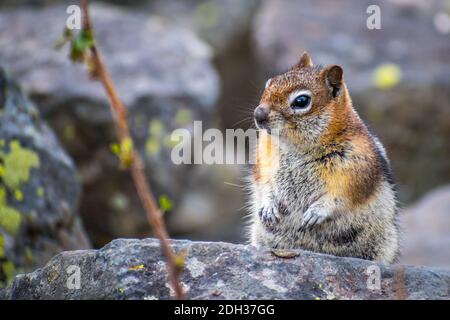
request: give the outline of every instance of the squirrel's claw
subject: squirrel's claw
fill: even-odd
[[[279,222],[280,218],[277,209],[270,207],[262,207],[258,212],[258,214],[263,224],[269,229],[271,229]]]
[[[302,224],[300,229],[301,231],[307,228],[311,228],[318,224],[322,222],[326,219],[328,215],[314,207],[310,207],[304,214]]]

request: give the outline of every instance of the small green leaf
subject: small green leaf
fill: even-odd
[[[73,40],[72,39],[71,46],[70,57],[72,61],[76,62],[80,62],[84,61],[84,58],[87,52],[87,50],[91,49],[94,45],[94,40],[92,32],[89,30],[85,30],[83,29],[77,34]]]
[[[110,145],[111,151],[119,158],[120,162],[120,167],[124,169],[128,169],[131,165],[133,160],[134,152],[134,144],[131,138],[130,137],[123,139],[123,140],[120,144],[114,143]]]
[[[62,35],[56,40],[54,45],[55,49],[59,49],[63,47],[67,42],[72,40],[73,36],[72,30],[66,27],[64,30]]]
[[[114,155],[115,154],[116,156],[120,156],[120,145],[117,143],[113,143],[110,145],[110,149]]]
[[[171,210],[173,206],[173,204],[172,202],[167,195],[161,195],[159,198],[159,204],[161,212],[164,213]]]

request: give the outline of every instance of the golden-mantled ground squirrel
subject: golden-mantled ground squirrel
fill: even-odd
[[[343,70],[338,64],[326,67],[314,66],[310,56],[305,52],[298,63],[287,72],[268,80],[259,105],[254,111],[256,126],[261,129],[256,152],[256,161],[251,178],[251,194],[252,216],[250,236],[253,245],[284,249],[298,248],[341,256],[347,256],[393,263],[398,253],[399,232],[397,218],[396,193],[386,152],[378,138],[371,134],[354,109],[343,76]]]

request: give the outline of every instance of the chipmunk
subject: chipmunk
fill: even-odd
[[[353,107],[351,99],[344,80],[342,67],[335,65],[324,67],[314,65],[309,54],[305,52],[298,63],[286,73],[271,78],[267,82],[258,107],[254,111],[255,124],[260,131],[251,181],[251,215],[250,240],[253,245],[282,249],[301,249],[341,256],[355,257],[392,263],[398,255],[399,232],[397,222],[396,192],[386,151],[378,138],[372,135]]]

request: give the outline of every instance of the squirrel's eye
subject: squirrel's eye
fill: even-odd
[[[295,111],[295,109],[299,109],[299,110],[308,108],[310,105],[311,101],[311,97],[305,94],[303,94],[298,96],[292,101],[291,106]]]

